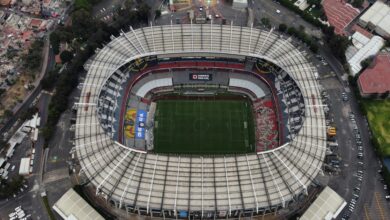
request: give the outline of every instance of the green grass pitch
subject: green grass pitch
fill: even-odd
[[[251,104],[246,100],[161,100],[157,102],[157,107],[155,115],[154,136],[154,152],[159,153],[192,154],[221,154],[246,153],[255,151],[254,146],[255,139],[254,134],[254,123],[251,108]]]

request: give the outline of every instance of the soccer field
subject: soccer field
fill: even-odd
[[[154,137],[154,148],[155,152],[160,153],[197,154],[226,154],[254,152],[254,123],[250,103],[245,100],[161,100],[157,102],[157,107],[155,116]]]

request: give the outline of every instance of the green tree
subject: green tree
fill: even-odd
[[[357,8],[361,8],[364,2],[364,0],[353,0],[352,2],[352,6],[356,7]]]
[[[294,27],[290,27],[287,29],[287,33],[290,35],[294,35],[298,32],[297,31]]]
[[[90,11],[92,7],[90,2],[87,0],[75,0],[74,5],[76,10],[83,9],[85,10]]]
[[[58,31],[55,31],[51,33],[49,37],[51,46],[52,46],[53,52],[55,54],[59,54],[60,44],[60,37],[58,33],[56,32]]]
[[[375,56],[371,56],[367,58],[362,61],[361,62],[362,70],[366,69],[367,67],[371,66],[371,65],[373,62],[375,58]]]
[[[160,17],[161,15],[161,10],[157,9],[159,10],[155,10],[155,17],[156,19]]]
[[[80,9],[72,13],[72,30],[76,38],[77,37],[83,39],[83,40],[88,39],[89,36],[93,35],[93,34],[96,30],[96,24],[93,19],[90,12],[84,9]]]
[[[283,23],[282,22],[279,26],[279,28],[278,28],[280,32],[285,32],[287,29],[287,25]]]
[[[386,40],[385,45],[385,47],[390,47],[390,40]]]
[[[148,18],[150,13],[150,9],[152,9],[144,2],[142,2],[139,6],[137,13],[138,15],[139,20],[144,23],[148,23]]]
[[[43,78],[41,82],[42,88],[43,90],[47,90],[49,91],[53,89],[57,80],[58,76],[58,70],[50,70],[47,75]]]
[[[13,116],[13,112],[11,110],[7,109],[6,109],[3,114],[5,118],[9,118],[9,117]]]
[[[61,51],[60,57],[62,62],[65,63],[66,63],[72,60],[73,56],[73,53],[69,51],[65,50],[62,52]]]
[[[262,19],[261,17],[261,22],[264,26],[269,28],[271,26],[270,21],[268,18],[264,17]]]
[[[319,48],[318,49],[318,45],[316,43],[312,42],[309,47],[310,49],[313,53],[317,53]]]
[[[307,3],[311,5],[320,5],[321,4],[321,0],[307,0]]]
[[[34,114],[35,114],[40,110],[36,107],[31,107],[21,113],[20,118],[23,121],[32,119]]]
[[[24,177],[19,175],[18,175],[7,181],[5,180],[1,180],[0,189],[0,199],[4,199],[11,196],[13,194],[17,192],[23,184],[24,180]]]
[[[30,48],[28,53],[25,57],[24,62],[24,67],[32,71],[36,70],[41,65],[42,57],[43,41],[41,40],[37,40],[35,41],[34,41]]]

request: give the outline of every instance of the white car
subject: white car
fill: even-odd
[[[277,9],[276,12],[278,14],[280,14],[281,11]]]

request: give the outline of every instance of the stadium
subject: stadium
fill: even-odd
[[[288,207],[305,197],[322,168],[326,150],[326,127],[316,70],[307,59],[308,55],[300,43],[279,34],[275,31],[229,25],[197,24],[183,24],[179,25],[153,26],[123,32],[97,51],[91,62],[84,65],[88,72],[82,86],[81,96],[76,104],[77,116],[74,147],[72,153],[79,165],[77,173],[81,183],[90,187],[98,200],[104,200],[114,212],[124,216],[128,213],[168,218],[232,218],[273,213]]]

